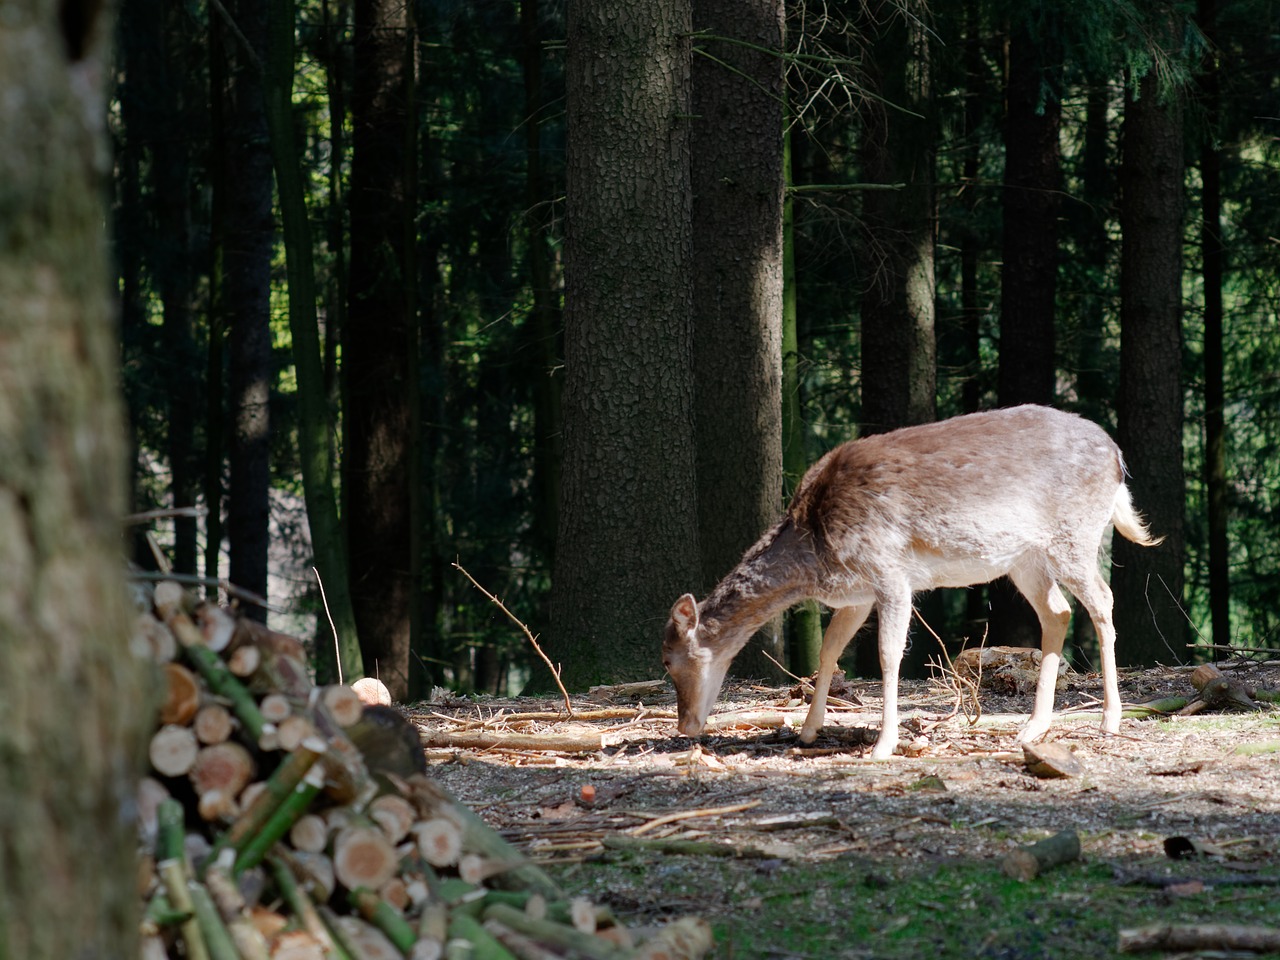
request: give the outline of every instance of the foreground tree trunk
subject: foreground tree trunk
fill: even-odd
[[[569,137],[567,159],[564,459],[552,607],[551,656],[562,663],[567,686],[652,677],[658,668],[662,625],[678,595],[695,587],[699,578],[692,402],[689,148],[688,144],[690,11],[687,0],[650,0],[625,7],[575,0],[568,7],[567,109]]]
[[[693,190],[694,380],[699,526],[703,586],[708,588],[733,569],[744,553],[778,517],[782,487],[781,389],[782,237],[782,12],[779,0],[716,0],[697,4],[694,28],[728,40],[699,40],[708,55],[693,58],[692,186]],[[781,678],[774,663],[784,662],[780,619],[761,629],[732,665],[736,676]]]
[[[345,389],[343,483],[352,595],[364,664],[386,684],[395,700],[405,700],[408,691],[411,608],[411,426],[417,393],[411,363],[416,354],[412,311],[413,271],[409,253],[412,241],[414,147],[412,134],[413,44],[406,5],[398,0],[359,0],[355,5],[355,81],[352,102],[351,258],[349,296],[343,350]]]
[[[5,4],[0,26],[0,123],[9,141],[0,156],[0,516],[0,870],[0,957],[136,957],[137,901],[133,886],[135,837],[130,815],[152,703],[145,690],[142,664],[127,649],[130,621],[122,572],[120,519],[125,505],[125,441],[117,380],[118,348],[111,311],[103,223],[103,186],[110,158],[104,132],[108,24],[97,7],[75,6],[60,20],[50,4],[25,0]]]
[[[1129,483],[1137,508],[1145,514],[1152,532],[1166,540],[1155,549],[1137,547],[1118,535],[1114,538],[1112,581],[1120,658],[1133,666],[1184,660],[1185,617],[1182,610],[1185,490],[1182,443],[1183,421],[1181,307],[1183,184],[1183,117],[1179,93],[1162,90],[1153,72],[1126,96],[1121,181],[1121,354],[1117,437],[1132,475]],[[1172,49],[1176,34],[1172,12],[1165,12],[1165,43]]]

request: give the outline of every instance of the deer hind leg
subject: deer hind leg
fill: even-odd
[[[1054,580],[1043,569],[1019,568],[1011,571],[1010,576],[1015,585],[1031,604],[1039,619],[1042,631],[1041,647],[1042,657],[1032,714],[1019,732],[1016,742],[1030,742],[1042,736],[1048,729],[1052,719],[1058,672],[1071,614],[1070,605]]]
[[[826,703],[832,678],[844,649],[866,620],[870,610],[870,605],[843,607],[835,611],[824,634],[820,655],[820,662],[810,709],[799,734],[800,740],[805,744],[814,742],[823,724]]]
[[[1113,605],[1113,593],[1097,568],[1093,568],[1077,582],[1064,580],[1064,584],[1089,613],[1095,628],[1099,645],[1104,692],[1102,730],[1109,733],[1118,733],[1122,709],[1118,687],[1115,647],[1116,634],[1112,617]]]

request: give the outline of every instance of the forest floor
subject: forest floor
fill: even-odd
[[[1280,742],[1280,710],[1124,720],[1119,736],[1099,732],[1100,678],[1071,674],[1057,698],[1059,713],[1045,741],[1070,747],[1082,770],[1073,776],[1046,780],[1029,773],[1014,736],[1033,695],[981,693],[981,717],[965,716],[958,694],[939,681],[904,682],[901,705],[906,753],[880,763],[865,759],[879,723],[879,683],[851,683],[815,745],[804,748],[794,734],[807,709],[797,690],[731,682],[722,694],[716,733],[696,742],[675,734],[673,692],[666,682],[613,688],[574,701],[577,719],[558,719],[561,700],[440,698],[407,711],[423,730],[434,777],[555,877],[567,891],[606,904],[629,925],[694,914],[713,922],[719,958],[982,956],[1007,958],[1096,956],[1115,952],[1118,929],[1150,923],[1280,925],[1280,752],[1239,752]],[[1080,834],[1082,857],[1026,883],[1003,878],[999,862],[1014,848],[1067,829]],[[1126,705],[1171,696],[1194,697],[1187,669],[1159,669],[1121,674],[1121,693]],[[1234,665],[1223,672],[1245,688],[1280,689],[1280,663]],[[1191,840],[1199,855],[1175,860],[1165,854],[1171,837]]]

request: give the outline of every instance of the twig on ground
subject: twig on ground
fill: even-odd
[[[560,671],[550,660],[537,642],[537,638],[526,625],[511,613],[501,600],[478,583],[472,575],[456,561],[451,565],[457,569],[479,590],[522,630],[528,640],[538,655],[548,667],[562,696],[566,713],[571,719],[575,714],[568,694],[560,679]]]

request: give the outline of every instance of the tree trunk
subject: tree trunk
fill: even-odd
[[[539,23],[539,0],[520,0],[520,23],[525,91],[526,219],[528,234],[528,279],[533,302],[530,320],[531,348],[534,359],[534,487],[536,499],[533,526],[534,543],[547,569],[552,568],[558,517],[558,504],[562,456],[561,427],[562,418],[561,381],[555,371],[560,364],[560,320],[553,288],[553,267],[550,253],[552,206],[543,169],[542,129],[544,105],[542,60],[544,33]]]
[[[781,341],[782,359],[782,435],[784,500],[788,500],[809,466],[800,371],[801,344],[798,320],[795,263],[795,232],[794,199],[788,188],[783,204],[783,292]],[[797,676],[810,676],[818,669],[822,635],[820,608],[816,600],[806,600],[792,610],[787,621],[788,667]],[[791,132],[784,127],[782,180],[786,189],[792,185],[791,166]]]
[[[271,267],[275,246],[275,229],[272,210],[272,167],[261,69],[267,52],[267,8],[256,0],[237,0],[228,7],[243,38],[222,45],[228,55],[227,141],[225,146],[226,188],[221,302],[228,330],[229,407],[231,431],[228,509],[229,577],[232,583],[267,597],[268,575],[270,462],[270,401],[272,381],[272,348],[270,324]],[[249,606],[245,613],[265,621],[265,609]]]
[[[1133,476],[1129,483],[1137,509],[1145,513],[1152,532],[1166,539],[1157,549],[1137,547],[1118,535],[1114,537],[1112,582],[1119,656],[1132,666],[1184,660],[1185,619],[1182,611],[1185,490],[1182,444],[1183,398],[1181,379],[1181,304],[1183,177],[1182,105],[1177,93],[1162,90],[1151,72],[1126,96],[1121,177],[1121,353],[1117,438]],[[1165,44],[1173,48],[1175,17],[1166,9],[1161,27]]]
[[[1218,144],[1221,98],[1216,36],[1217,0],[1198,0],[1197,20],[1209,44],[1201,79],[1201,97],[1208,129],[1200,151],[1201,189],[1201,236],[1204,319],[1205,437],[1204,478],[1207,505],[1209,602],[1213,643],[1218,649],[1218,658],[1224,658],[1231,641],[1228,523],[1228,487],[1225,414],[1223,282],[1226,264],[1222,234],[1221,159]]]
[[[929,32],[923,20],[894,13],[888,23],[870,23],[874,38],[869,76],[873,94],[866,107],[867,124],[862,147],[863,176],[868,183],[905,184],[902,190],[867,191],[863,201],[864,230],[873,243],[866,256],[871,271],[861,303],[862,432],[875,433],[936,419],[936,360],[934,254],[937,224],[934,186],[936,147],[933,118]],[[857,642],[853,658],[858,676],[875,677],[881,673],[876,642]],[[916,639],[910,646],[901,666],[903,676],[921,676],[933,642]]]
[[[1011,25],[1007,50],[1006,111],[1004,131],[1005,165],[1003,197],[1003,267],[1001,277],[1000,345],[997,393],[1001,407],[1026,403],[1053,404],[1055,396],[1055,317],[1058,249],[1058,222],[1061,188],[1059,133],[1061,118],[1061,58],[1057,24],[1052,17],[1033,25],[1021,15]],[[1007,578],[1000,578],[988,587],[990,602],[988,642],[996,646],[1040,646],[1041,628],[1033,609]]]
[[[934,252],[937,224],[934,183],[936,148],[932,101],[931,59],[928,28],[916,15],[908,19],[895,10],[888,22],[869,24],[874,36],[869,76],[874,96],[868,100],[862,155],[864,179],[871,183],[904,184],[903,190],[868,191],[864,196],[863,221],[874,246],[866,252],[871,272],[862,301],[861,346],[862,405],[861,428],[866,434],[934,420],[936,416],[936,365]]]
[[[706,55],[694,55],[692,69],[694,123],[691,128],[693,212],[694,369],[697,490],[703,587],[710,587],[736,566],[744,553],[778,517],[782,485],[781,387],[782,237],[782,14],[780,0],[705,0],[697,5],[693,29],[728,39],[700,39]],[[762,628],[732,664],[735,675],[781,679],[775,664],[784,662],[780,619]]]
[[[141,665],[129,648],[130,614],[122,575],[120,519],[125,507],[126,449],[118,382],[119,353],[103,232],[105,183],[112,159],[104,133],[110,20],[96,6],[74,6],[61,20],[47,4],[24,0],[5,4],[0,33],[0,124],[8,147],[0,155],[0,304],[0,582],[0,880],[0,956],[18,958],[137,956],[138,901],[133,884],[120,881],[135,874],[134,790],[142,768],[144,734],[153,706]]]
[[[1026,403],[1053,404],[1055,394],[1055,314],[1058,249],[1058,220],[1061,190],[1059,135],[1061,120],[1061,55],[1056,35],[1059,28],[1053,21],[1031,25],[1019,17],[1012,26],[1007,55],[1004,186],[1003,191],[1003,268],[1001,277],[1000,352],[998,392],[1002,407]]]
[[[340,525],[330,447],[331,427],[323,378],[316,307],[315,270],[304,188],[300,174],[300,160],[292,124],[294,0],[270,0],[268,7],[268,55],[266,59],[265,94],[272,158],[276,177],[285,246],[289,301],[289,321],[297,380],[299,454],[312,546],[336,634],[335,641],[324,627],[319,628],[317,645],[318,673],[323,681],[340,673],[348,683],[364,674],[348,580],[346,555]]]
[[[565,453],[552,606],[551,655],[562,663],[567,686],[648,678],[658,671],[660,630],[674,600],[699,582],[699,558],[694,463],[690,248],[689,113],[690,12],[687,0],[653,0],[624,7],[575,0],[568,7],[566,273],[564,435]]]
[[[406,5],[398,0],[357,0],[355,7],[355,72],[352,105],[351,255],[349,296],[343,350],[343,370],[346,379],[344,421],[344,494],[352,595],[365,666],[386,684],[394,700],[405,700],[408,691],[411,585],[410,431],[417,392],[411,360],[416,356],[412,303],[413,172],[416,160],[412,130],[413,38]]]

